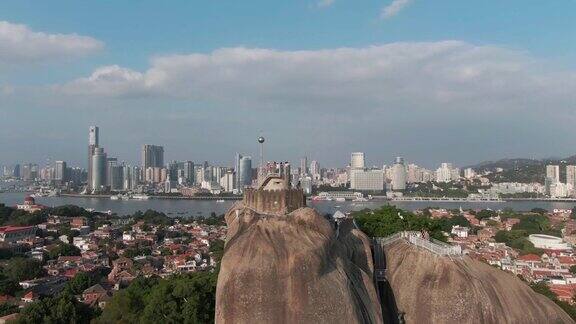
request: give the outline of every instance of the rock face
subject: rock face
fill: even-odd
[[[218,280],[216,303],[216,323],[382,323],[382,314],[372,279],[372,264],[368,239],[364,234],[352,227],[351,222],[345,222],[338,231],[334,230],[328,221],[311,208],[301,208],[282,216],[265,216],[247,208],[242,203],[238,203],[227,213],[228,234]]]
[[[385,251],[388,271],[387,276],[394,294],[398,310],[405,313],[404,317],[407,323],[574,323],[562,309],[544,296],[533,292],[531,288],[513,275],[466,257],[452,261],[445,257],[441,257],[403,241],[398,241],[388,246]]]

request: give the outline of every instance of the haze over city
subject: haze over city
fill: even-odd
[[[380,165],[400,156],[431,168],[447,160],[462,166],[507,157],[534,157],[563,156],[572,154],[576,77],[574,69],[576,31],[572,26],[576,5],[575,1],[555,1],[544,5],[538,1],[483,1],[472,6],[459,1],[370,1],[362,3],[341,0],[280,3],[267,1],[207,3],[181,1],[163,5],[153,1],[118,3],[59,1],[40,3],[29,1],[1,1],[0,6],[0,142],[2,164],[30,161],[40,163],[49,158],[85,167],[86,128],[98,124],[104,131],[101,140],[106,149],[125,161],[138,162],[141,144],[154,143],[166,147],[167,159],[190,159],[230,164],[236,151],[256,154],[255,137],[262,131],[270,142],[266,152],[272,159],[297,161],[304,154],[327,165],[346,165],[351,151],[367,152],[367,163]],[[38,15],[46,10],[54,14]]]

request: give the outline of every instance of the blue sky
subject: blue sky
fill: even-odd
[[[0,117],[6,122],[0,133],[0,163],[64,159],[83,166],[88,124],[100,124],[103,143],[109,153],[129,161],[138,160],[138,147],[146,141],[167,146],[167,158],[230,162],[235,151],[255,152],[253,138],[261,129],[270,139],[270,158],[295,160],[304,153],[329,165],[345,165],[350,151],[365,150],[370,163],[379,165],[390,162],[396,154],[426,166],[449,160],[461,165],[482,160],[519,156],[538,157],[573,154],[574,85],[576,64],[576,1],[456,1],[405,0],[387,1],[151,1],[43,1],[5,0],[0,3],[0,21],[7,23],[0,31],[0,91]],[[11,37],[11,32],[32,35],[31,43],[13,42],[2,57],[2,37]],[[57,34],[68,36],[54,44],[41,39]],[[388,16],[383,13],[389,5],[396,6]]]

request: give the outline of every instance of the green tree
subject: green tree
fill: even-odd
[[[575,274],[576,274],[576,265],[571,265],[569,269],[570,273]]]
[[[167,280],[163,280],[156,286],[152,289],[142,314],[141,321],[147,323],[163,322],[184,323],[210,323],[214,321],[216,277],[213,273],[203,272],[178,276]]]
[[[497,214],[495,211],[488,209],[483,209],[475,215],[476,218],[480,220],[497,216]]]
[[[115,293],[112,299],[107,304],[100,317],[96,319],[96,323],[139,323],[139,318],[146,304],[146,300],[152,289],[158,282],[158,278],[148,278],[138,277],[125,289]],[[164,321],[159,322],[163,323]]]
[[[546,216],[540,215],[527,215],[520,218],[520,222],[512,227],[515,230],[525,230],[528,235],[533,234],[545,234],[558,236],[561,235],[559,230],[553,228],[549,220]]]
[[[17,323],[88,323],[94,317],[94,312],[89,306],[77,301],[75,297],[68,293],[64,292],[56,297],[44,298],[25,307],[20,314]]]
[[[89,274],[85,272],[78,272],[71,280],[66,283],[65,289],[72,294],[75,295],[81,294],[84,290],[90,287],[98,282],[97,278],[94,276]]]
[[[79,248],[71,244],[68,244],[63,242],[59,242],[57,246],[51,249],[48,253],[48,258],[51,259],[56,259],[60,256],[80,256],[81,252]]]
[[[104,309],[100,317],[94,321],[97,323],[214,323],[216,283],[218,272],[199,272],[188,274],[173,276],[164,279],[138,278],[132,282],[129,287],[116,293]]]
[[[7,303],[0,303],[0,316],[4,316],[16,313],[20,312],[19,311],[19,307],[16,305],[11,304]]]
[[[10,278],[3,274],[0,274],[0,294],[5,295],[9,295],[14,296],[16,292],[20,290],[21,288],[19,284],[16,280]]]
[[[213,240],[210,244],[210,248],[209,250],[216,261],[220,261],[223,255],[224,251],[225,242],[221,240],[217,239],[218,240]]]
[[[17,257],[9,260],[5,266],[3,270],[4,275],[13,280],[19,282],[23,280],[27,280],[36,278],[40,277],[44,275],[44,270],[41,263],[37,260],[28,258]]]
[[[442,225],[440,221],[416,215],[408,211],[402,210],[390,205],[386,205],[378,209],[374,210],[367,209],[352,214],[361,230],[369,236],[374,237],[385,237],[401,231],[416,231],[425,230],[429,232],[432,237],[441,240],[445,240],[442,230]]]

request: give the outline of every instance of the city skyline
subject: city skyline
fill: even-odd
[[[401,6],[389,1],[359,4],[347,1],[300,1],[283,4],[263,2],[206,3],[182,1],[167,5],[149,2],[105,4],[97,2],[75,3],[54,0],[47,4],[9,0],[0,3],[0,119],[7,121],[0,130],[1,162],[64,160],[76,165],[85,160],[85,138],[80,136],[90,124],[107,130],[101,144],[111,152],[123,152],[126,161],[138,161],[139,145],[159,142],[170,154],[170,159],[200,158],[229,164],[233,152],[245,152],[257,157],[258,148],[253,139],[261,130],[270,143],[265,154],[278,161],[306,155],[330,165],[344,164],[350,151],[365,151],[378,162],[398,155],[433,166],[445,161],[467,165],[486,160],[519,157],[542,158],[559,155],[573,145],[575,66],[573,15],[576,3],[562,0],[546,6],[530,1],[485,1],[470,7],[458,1],[403,1]],[[126,18],[138,24],[138,29],[126,23]],[[56,14],[36,15],[42,10]]]

